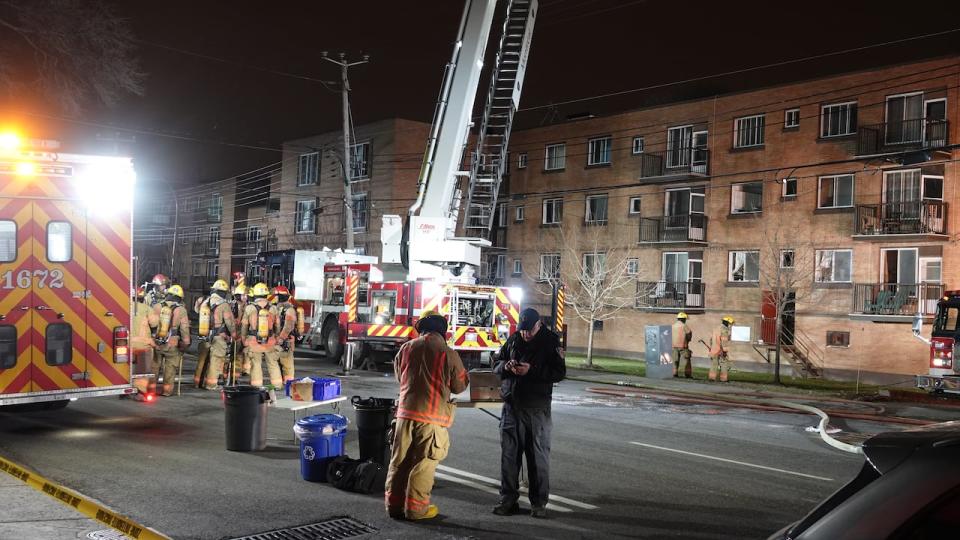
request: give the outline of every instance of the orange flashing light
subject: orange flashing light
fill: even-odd
[[[16,164],[16,174],[22,176],[33,176],[37,174],[37,168],[35,164],[30,162],[21,162]]]
[[[14,133],[8,132],[0,133],[0,151],[11,151],[15,150],[21,146],[21,140],[19,136]]]

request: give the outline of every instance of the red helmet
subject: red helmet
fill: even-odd
[[[151,283],[155,285],[164,287],[169,285],[170,281],[165,275],[161,274],[157,274],[152,278]]]
[[[277,285],[279,286],[275,287],[274,292],[277,295],[281,295],[290,296],[290,292],[288,288],[282,285]]]

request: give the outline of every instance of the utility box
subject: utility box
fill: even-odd
[[[672,328],[668,325],[647,325],[645,329],[645,347],[646,377],[657,379],[668,379],[672,377],[673,368],[672,347]]]

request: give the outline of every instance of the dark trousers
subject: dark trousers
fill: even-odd
[[[503,407],[500,425],[501,453],[501,474],[500,503],[509,505],[517,502],[519,498],[519,478],[522,459],[526,456],[529,484],[529,500],[533,507],[544,507],[548,503],[549,493],[549,468],[550,438],[552,425],[550,408],[518,408],[506,402]]]

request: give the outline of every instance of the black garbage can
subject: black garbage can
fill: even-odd
[[[351,402],[355,408],[360,457],[361,460],[371,459],[382,465],[388,465],[390,452],[389,429],[394,416],[394,399],[371,397],[363,400],[360,396],[353,396]]]
[[[246,452],[266,449],[267,429],[267,406],[269,399],[268,392],[260,387],[244,385],[223,388],[225,410],[226,450]]]

